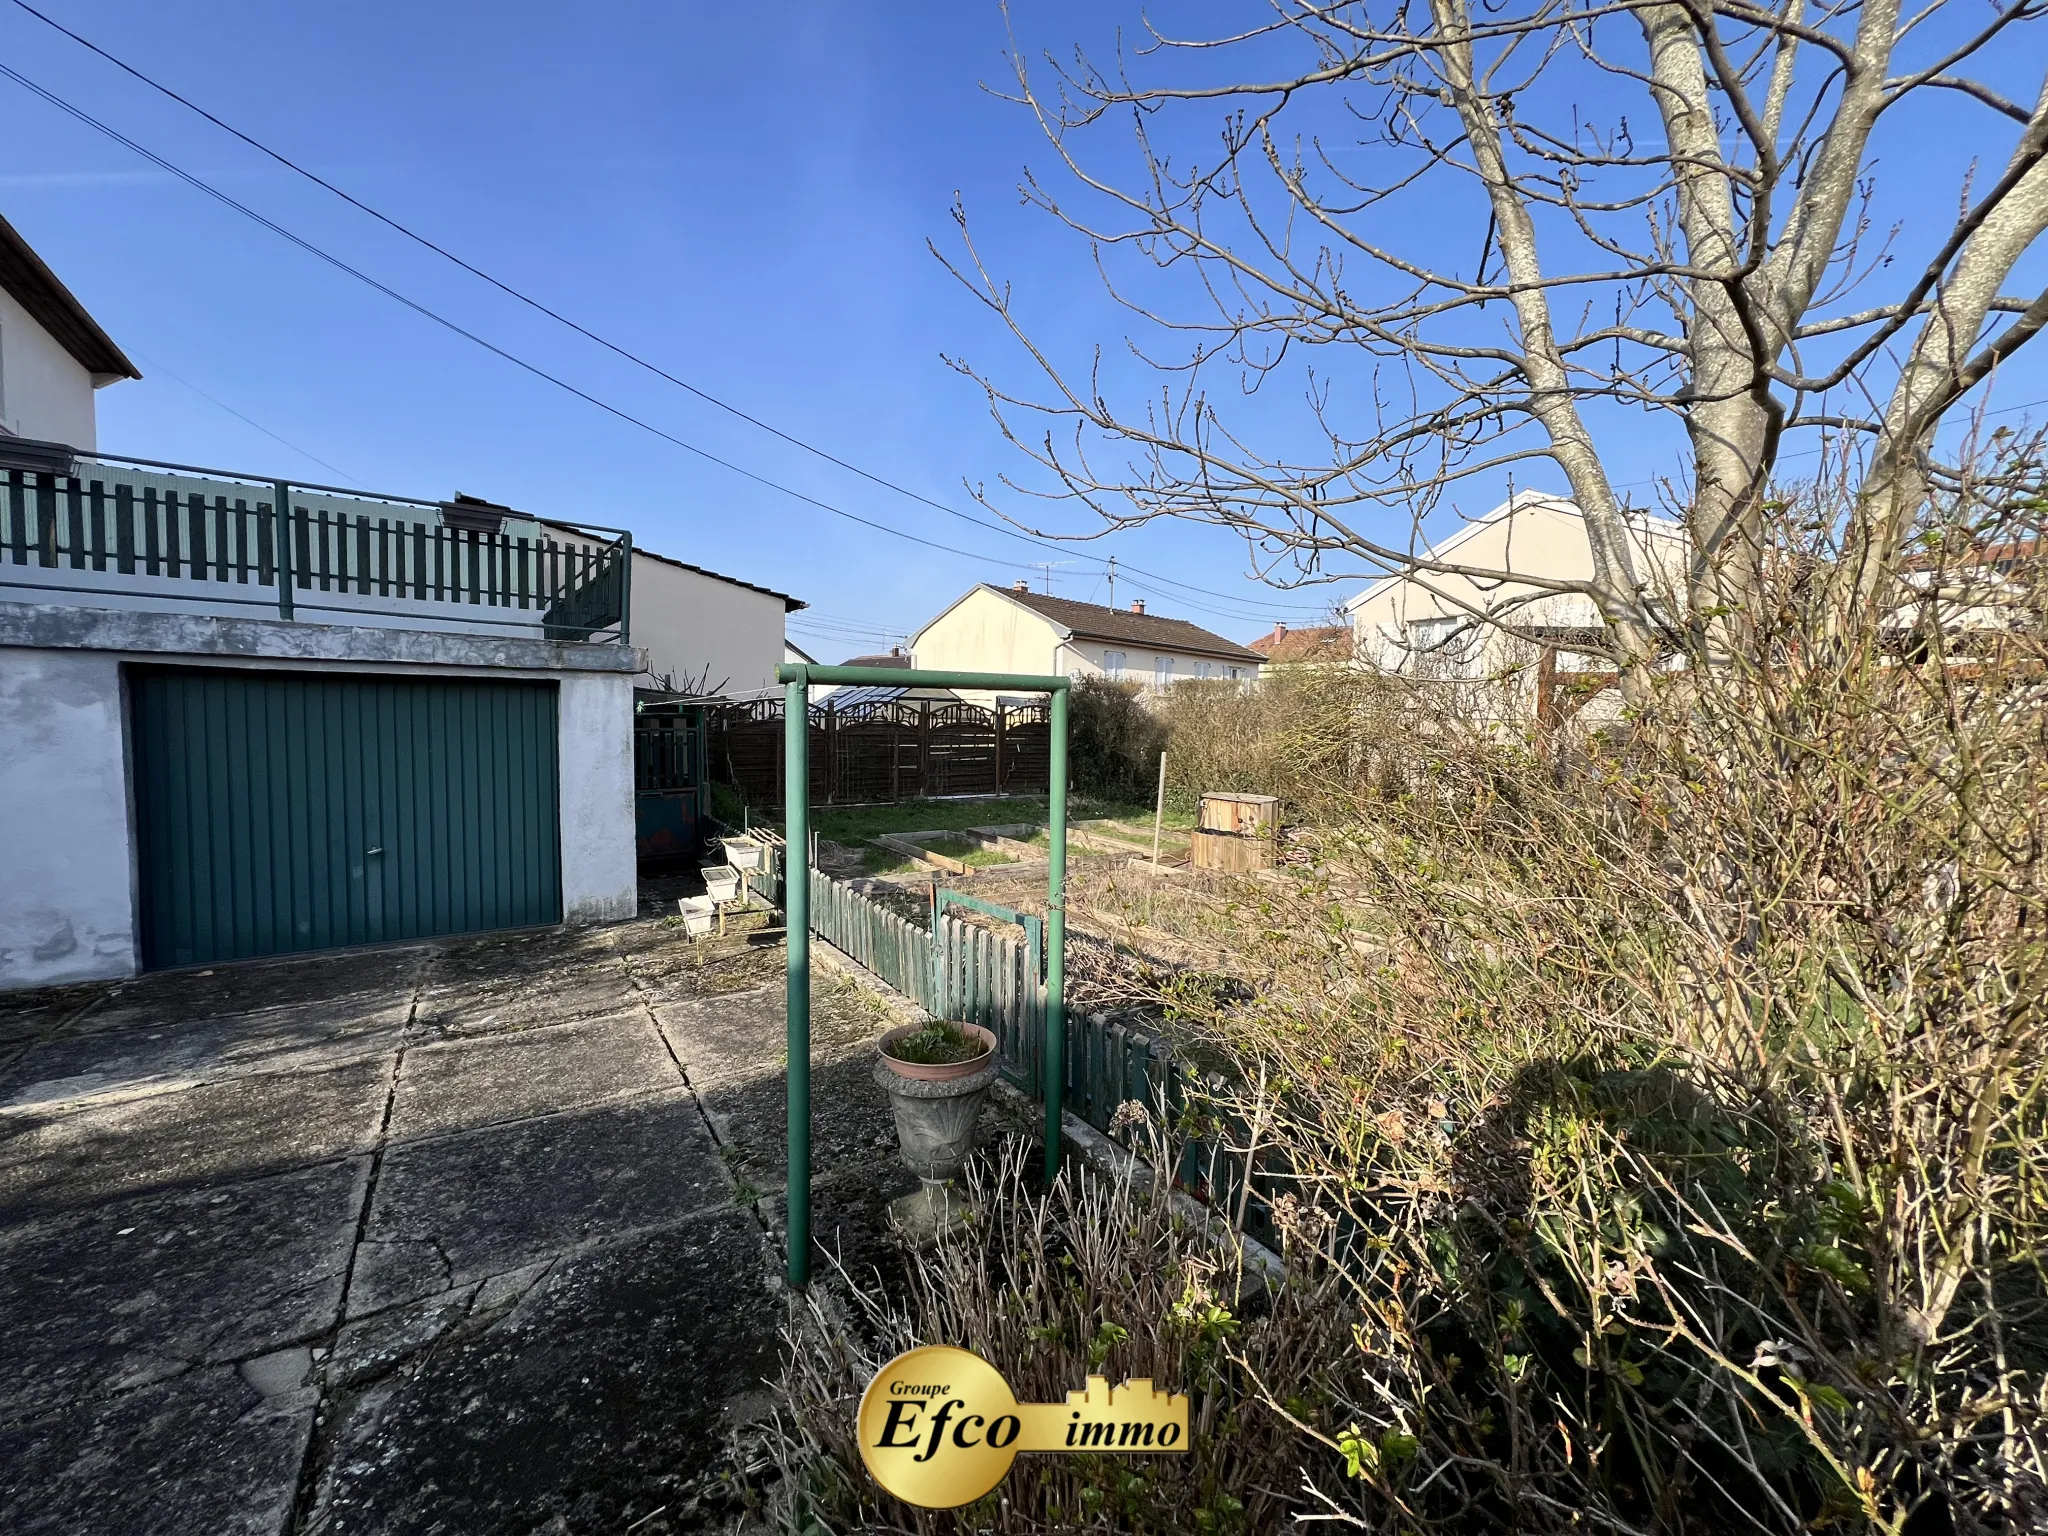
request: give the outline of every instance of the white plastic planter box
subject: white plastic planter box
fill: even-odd
[[[750,839],[732,839],[723,841],[728,866],[736,870],[749,871],[761,868],[765,851],[763,845]]]
[[[712,897],[706,895],[680,898],[678,906],[685,933],[692,937],[703,936],[709,932],[715,916],[715,904]]]
[[[706,867],[702,872],[705,880],[707,894],[714,900],[721,903],[732,900],[737,896],[740,882],[740,872],[728,866],[722,867]]]

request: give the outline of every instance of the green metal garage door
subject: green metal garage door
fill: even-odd
[[[328,676],[252,670],[136,668],[131,675],[132,742],[140,855],[140,899],[144,965],[163,967],[559,921],[561,913],[555,687],[545,683]]]

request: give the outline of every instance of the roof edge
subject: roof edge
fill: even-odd
[[[10,222],[0,215],[0,286],[82,367],[97,380],[142,379],[141,372]]]

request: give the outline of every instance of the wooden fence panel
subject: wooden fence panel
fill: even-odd
[[[827,700],[809,710],[810,793],[815,804],[875,804],[931,795],[1037,794],[1045,791],[1049,780],[1049,711],[1041,705],[984,709],[970,705],[898,700],[864,704],[841,712]],[[782,701],[766,699],[714,708],[708,725],[713,779],[734,786],[751,806],[780,807],[784,794]]]

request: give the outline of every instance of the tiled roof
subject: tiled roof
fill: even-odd
[[[887,654],[858,656],[849,659],[840,665],[853,667],[911,669],[912,657],[899,651]]]
[[[1003,588],[991,588],[1062,626],[1078,637],[1131,644],[1157,651],[1218,657],[1230,660],[1257,662],[1260,654],[1184,620],[1140,613],[1046,595]]]
[[[1294,629],[1277,626],[1275,631],[1251,643],[1251,649],[1260,654],[1268,664],[1316,662],[1333,663],[1350,661],[1353,653],[1353,636],[1349,625],[1336,625]]]

